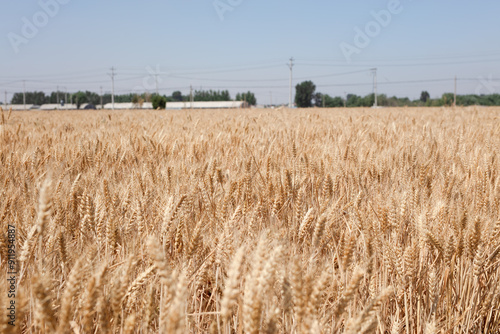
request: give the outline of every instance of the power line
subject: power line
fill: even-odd
[[[160,90],[182,90],[189,89],[189,87],[160,87],[158,77],[162,73],[167,73],[171,76],[180,79],[227,83],[223,86],[213,86],[204,84],[205,89],[246,89],[265,90],[267,94],[271,88],[277,96],[281,96],[280,91],[285,92],[288,87],[289,106],[293,106],[293,66],[297,65],[310,66],[316,66],[326,68],[334,66],[346,66],[346,63],[319,63],[313,60],[311,64],[301,62],[291,58],[287,65],[290,69],[289,86],[285,82],[286,78],[258,79],[225,79],[217,78],[215,74],[250,71],[254,72],[260,69],[276,68],[283,65],[264,64],[231,68],[199,70],[190,72],[186,71],[187,76],[178,71],[162,72],[158,71],[145,73],[129,67],[121,68],[119,72],[112,66],[110,75],[112,82],[112,102],[114,106],[114,95],[118,92],[128,93],[132,89],[115,90],[115,82],[128,82],[148,76],[154,76],[157,95]],[[64,74],[41,76],[43,75],[30,75],[29,78],[4,76],[0,77],[0,87],[5,87],[11,90],[22,89],[25,101],[26,89],[26,84],[29,83],[29,88],[47,90],[50,86],[57,85],[57,95],[62,84],[67,85],[71,88],[77,85],[94,85],[107,83],[109,79],[105,79],[106,73],[99,70],[86,71],[70,72]],[[378,73],[372,71],[374,76],[373,89],[376,97],[378,85],[403,85],[408,84],[449,82],[454,79],[439,79],[378,82],[376,75]],[[295,80],[330,78],[367,72],[371,70],[366,69],[356,69],[351,71],[296,77]],[[362,87],[369,86],[370,82],[340,83],[334,83],[329,83],[324,80],[318,80],[327,84],[317,84],[321,89],[331,87]],[[379,67],[432,65],[433,63],[393,64],[379,65]],[[457,78],[455,80],[479,82],[480,78]],[[248,85],[254,82],[276,82],[278,85],[268,85],[264,84]],[[472,63],[478,60],[465,60],[454,63]],[[19,78],[18,80],[1,82],[8,78]],[[435,62],[436,65],[447,65],[452,63]],[[195,76],[206,74],[206,77],[195,78]],[[366,67],[358,63],[354,67]],[[493,54],[484,57],[492,57],[497,55]],[[498,82],[498,80],[489,80],[493,82]],[[229,83],[242,83],[233,85]],[[68,90],[66,87],[66,96]]]
[[[289,85],[243,85],[236,85],[234,86],[230,85],[218,86],[204,85],[204,89],[270,89],[289,88]],[[440,79],[427,79],[419,80],[399,81],[377,82],[377,86],[390,85],[403,84],[426,83],[452,82],[453,78],[444,78]],[[366,82],[357,82],[355,83],[349,83],[327,84],[317,84],[318,87],[355,87],[370,86],[374,83]],[[189,90],[189,86],[172,86],[168,87],[166,86],[160,87],[159,85],[159,90]],[[458,81],[471,81],[476,82],[480,79],[476,78],[457,78]],[[129,92],[131,89],[122,89],[116,90],[115,88],[115,93],[119,92]],[[499,82],[500,80],[492,80],[492,82]]]
[[[287,80],[289,78],[275,79],[239,79],[235,80],[231,79],[217,79],[205,78],[187,77],[175,75],[171,75],[171,77],[175,78],[191,80],[209,81],[220,82],[278,82]],[[353,74],[360,73],[365,73],[371,70],[358,70],[356,71],[345,72],[339,73],[334,73],[323,75],[316,75],[301,77],[296,77],[295,80],[304,80],[320,78],[324,78],[340,76]]]
[[[371,61],[381,61],[396,62],[407,61],[414,62],[428,60],[447,60],[451,59],[472,58],[482,58],[487,57],[500,56],[500,51],[496,50],[497,51],[490,51],[486,53],[476,54],[465,54],[459,55],[455,54],[451,55],[439,55],[420,57],[404,57],[390,58],[384,57],[383,59],[379,58],[371,58]],[[298,59],[299,61],[316,62],[327,62],[325,63],[331,62],[331,59]]]
[[[32,75],[28,78],[22,78],[26,82],[35,82],[51,84],[102,84],[108,82],[107,80],[95,80],[96,77],[100,77],[105,74],[96,69],[94,70],[69,72],[65,74],[51,75]],[[281,79],[221,79],[210,77],[195,78],[191,76],[184,76],[179,72],[169,72],[174,78],[193,80],[220,82],[278,82],[286,80],[285,78]],[[258,69],[265,69],[278,67],[278,65],[262,65],[258,66],[246,66],[238,68],[217,70],[204,70],[185,72],[183,73],[200,74],[209,74],[226,73],[244,71],[254,71]],[[424,63],[388,64],[379,64],[379,67],[404,67],[419,66],[446,65],[495,61],[500,61],[500,59],[491,59],[489,60],[479,60],[451,62]],[[366,67],[368,63],[346,64],[344,62],[334,63],[317,63],[297,62],[297,64],[305,66],[330,67],[348,66],[355,67]],[[132,81],[136,79],[143,78],[145,74],[140,76],[136,70],[120,70],[121,79],[115,80],[118,82]],[[359,70],[357,71],[351,71],[343,73],[334,73],[330,74],[309,76],[296,79],[300,80],[305,79],[325,78],[356,73],[357,72],[363,72],[366,70]],[[6,87],[16,83],[24,82],[20,79],[12,81],[0,83],[0,87]],[[157,83],[159,74],[168,72],[161,72],[157,71],[154,75]],[[1,79],[10,78],[18,78],[20,77],[4,76]],[[86,78],[94,78],[94,80],[81,80]],[[499,53],[495,53],[490,55],[484,55],[490,57]],[[101,72],[98,74],[90,74],[94,72]],[[42,78],[46,80],[37,80],[37,78]]]
[[[492,62],[500,62],[500,58],[494,58],[496,59],[491,59],[468,61],[445,62],[423,63],[394,64],[392,61],[391,63],[377,62],[375,63],[380,67],[408,67],[431,66],[436,66],[457,65],[470,64]],[[298,62],[297,64],[304,66],[332,67],[367,67],[374,64],[375,62],[368,63],[364,62],[355,64],[355,63],[350,64],[342,63],[343,62],[335,63],[320,64],[306,63],[308,62],[302,63]]]
[[[86,76],[96,76],[93,74],[88,74],[91,73],[98,73],[102,74],[104,70],[105,69],[93,69],[95,70],[90,70],[71,72],[67,72],[64,74],[31,74],[30,77],[33,78],[37,78],[41,77],[46,78],[61,78],[70,77],[72,78],[79,74],[83,74]],[[19,76],[1,76],[4,78],[19,78]]]
[[[283,65],[276,64],[272,64],[274,65],[264,65],[248,66],[236,67],[232,69],[229,69],[226,67],[220,69],[198,70],[191,70],[178,73],[179,74],[200,74],[221,73],[237,72],[244,71],[250,71],[264,69],[274,68],[278,68],[282,66]]]

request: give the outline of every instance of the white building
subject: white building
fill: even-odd
[[[142,104],[142,108],[137,104],[131,103],[114,103],[114,109],[119,110],[130,109],[153,109],[152,103],[150,102],[145,102]],[[113,105],[112,103],[108,103],[104,105],[104,109],[109,110],[113,109]]]
[[[238,101],[198,101],[194,102],[166,102],[166,109],[214,109],[237,108],[243,108],[246,102]],[[134,109],[153,109],[152,102],[144,102],[141,108],[136,104],[132,103],[114,103],[114,109],[119,110]],[[112,109],[112,103],[104,104],[104,109],[108,110]]]
[[[243,108],[246,102],[238,101],[197,101],[195,102],[167,102],[166,109],[215,109],[236,108]]]
[[[44,104],[39,107],[40,110],[66,110],[77,109],[77,108],[76,104],[64,104],[64,106],[61,106],[61,104]],[[81,107],[82,109],[82,106]]]
[[[19,104],[10,104],[6,106],[5,105],[6,110],[10,109],[11,108],[16,111],[23,110],[38,109],[39,106],[38,106],[31,104],[25,104],[27,105]]]
[[[185,109],[219,109],[242,108],[247,107],[246,102],[240,101],[198,101],[194,102],[166,102],[166,109],[174,110]],[[76,104],[66,104],[62,106],[59,104],[46,104],[39,106],[31,104],[26,104],[26,110],[34,109],[35,110],[76,110],[77,108]],[[153,106],[151,102],[144,102],[141,109],[138,104],[130,103],[114,103],[114,109],[119,110],[148,109],[153,109]],[[12,110],[25,110],[24,105],[21,105],[10,105],[3,107],[12,108]],[[113,109],[112,103],[108,103],[104,105],[104,110],[109,110]],[[87,104],[82,104],[79,110],[83,110]],[[101,105],[96,105],[96,109],[101,109]]]

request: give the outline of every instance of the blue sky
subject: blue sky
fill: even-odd
[[[27,90],[75,90],[111,91],[110,68],[116,67],[116,93],[126,93],[144,90],[152,92],[157,88],[153,74],[157,73],[160,93],[170,95],[174,89],[188,94],[190,84],[196,89],[229,89],[233,97],[238,92],[250,90],[255,92],[259,103],[280,103],[288,101],[288,58],[295,57],[294,84],[309,79],[315,83],[319,92],[342,96],[344,92],[365,95],[372,92],[372,76],[369,68],[378,68],[379,93],[417,98],[422,90],[428,90],[433,98],[453,90],[453,77],[458,76],[458,93],[500,93],[500,23],[500,1],[431,0],[289,1],[239,0],[117,1],[75,0],[3,1],[0,16],[0,101],[4,100],[2,91],[14,92],[21,91],[25,79]],[[355,51],[346,57],[346,46]],[[32,24],[37,31],[26,29]]]

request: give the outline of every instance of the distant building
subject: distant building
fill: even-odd
[[[185,109],[228,109],[247,108],[248,104],[243,101],[197,101],[193,102],[166,102],[166,109],[174,110]],[[40,106],[31,104],[26,104],[26,110],[77,110],[77,104],[64,104],[63,106],[60,104],[45,104]],[[141,105],[132,103],[114,103],[114,109],[118,110],[149,109],[153,109],[153,106],[151,102],[145,102]],[[12,110],[25,110],[24,105],[10,105],[7,107],[12,107]],[[110,103],[105,104],[103,109],[108,110],[113,109],[113,104]],[[81,104],[79,109],[81,110],[85,109],[88,104]],[[96,108],[101,109],[101,105],[97,105]]]
[[[114,109],[120,110],[135,109],[153,109],[152,103],[150,102],[146,102],[142,103],[142,107],[138,104],[130,102],[131,103],[114,103]],[[109,110],[113,109],[113,105],[112,103],[108,103],[104,105],[104,109]]]
[[[247,103],[240,101],[199,101],[191,102],[185,101],[187,102],[166,102],[166,109],[214,109],[237,108],[243,108]],[[134,109],[153,109],[152,102],[145,102],[142,104],[142,108],[138,104],[130,103],[114,103],[114,109],[121,110]],[[104,109],[112,109],[112,103],[104,104]]]
[[[25,104],[27,105],[19,104],[11,104],[7,107],[12,108],[12,110],[24,110],[37,109],[40,107],[32,104]]]
[[[38,109],[43,110],[66,110],[77,109],[77,108],[76,104],[63,104],[65,105],[57,104],[43,104],[45,105],[41,105]]]
[[[167,102],[166,109],[214,109],[237,108],[242,108],[246,106],[246,102],[240,101],[199,101],[191,102],[187,101],[185,102]]]

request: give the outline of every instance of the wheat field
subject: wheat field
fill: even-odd
[[[500,333],[500,108],[445,108],[173,111],[95,111],[3,112],[0,133],[0,242],[2,279],[0,285],[1,333],[324,333]],[[8,225],[16,226],[16,327],[7,324]]]

